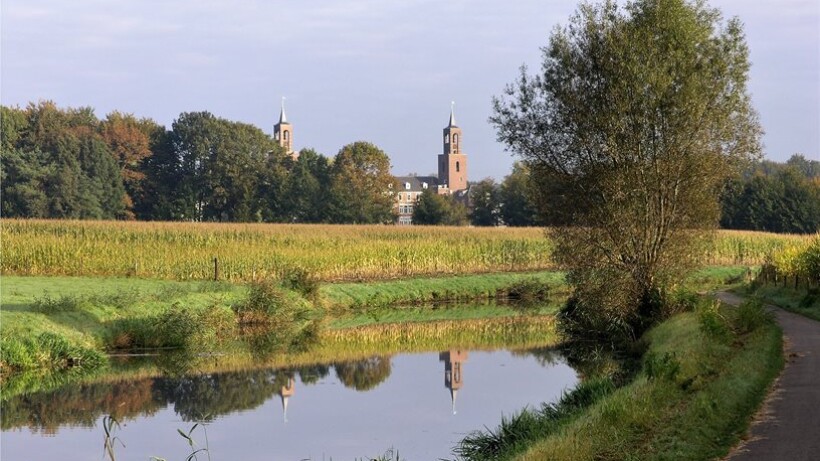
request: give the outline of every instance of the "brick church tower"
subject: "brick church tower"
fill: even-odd
[[[293,127],[287,120],[285,112],[284,101],[284,96],[282,102],[279,122],[274,125],[274,139],[285,149],[286,153],[294,158],[294,159],[298,157],[298,153],[293,151]]]
[[[461,191],[467,189],[467,158],[461,149],[462,137],[462,130],[456,125],[454,115],[453,104],[451,104],[451,112],[448,126],[443,129],[443,153],[438,156],[438,176],[439,184],[446,184],[451,192]]]

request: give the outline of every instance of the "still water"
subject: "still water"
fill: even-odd
[[[450,457],[453,446],[468,432],[486,427],[495,428],[503,415],[556,400],[562,392],[577,385],[577,373],[553,350],[538,349],[527,351],[480,351],[452,350],[435,353],[403,354],[291,369],[270,369],[185,376],[178,378],[163,377],[70,386],[58,391],[11,398],[3,403],[0,455],[3,461],[48,460],[104,460],[102,418],[107,414],[115,414],[122,424],[114,433],[116,460],[148,460],[152,455],[170,460],[184,460],[192,450],[176,430],[188,431],[195,422],[204,420],[211,460],[351,460],[377,456],[393,446],[405,460],[431,460]],[[191,433],[199,448],[205,445],[205,432],[199,427]]]

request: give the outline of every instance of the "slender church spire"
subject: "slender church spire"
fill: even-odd
[[[455,102],[451,100],[451,111],[450,116],[449,123],[448,127],[455,127],[457,126],[455,121],[454,110],[454,106]]]
[[[287,99],[283,96],[281,100],[281,107],[279,123],[282,124],[288,124],[285,111],[285,99]]]

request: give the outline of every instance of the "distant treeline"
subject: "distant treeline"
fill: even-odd
[[[393,182],[388,155],[368,142],[356,142],[343,147],[335,157],[327,157],[311,149],[303,149],[294,161],[270,135],[251,125],[219,118],[207,112],[182,112],[168,129],[151,120],[113,111],[100,121],[91,107],[61,108],[48,100],[22,108],[2,106],[0,152],[2,156],[0,216],[7,217],[86,219],[318,223],[394,223],[394,198],[384,187]],[[786,164],[764,161],[753,166],[739,179],[728,185],[721,199],[723,228],[799,233],[816,232],[820,227],[820,162],[795,155]],[[549,189],[530,183],[527,167],[517,163],[500,184],[489,178],[470,184],[469,209],[461,202],[429,192],[422,195],[414,214],[414,223],[529,226],[555,224],[540,221],[538,207],[549,207]]]
[[[748,169],[742,177],[728,185],[721,199],[722,210],[721,227],[729,229],[740,229],[787,233],[812,233],[820,230],[820,161],[806,159],[803,155],[795,154],[785,164],[765,160]]]
[[[21,108],[2,106],[2,216],[37,218],[173,220],[188,221],[388,223],[393,221],[393,198],[384,190],[393,180],[388,156],[372,144],[356,142],[343,147],[332,160],[308,148],[295,160],[270,136],[252,125],[221,119],[207,112],[181,113],[169,130],[151,120],[113,111],[100,121],[89,107],[63,109],[48,101]]]

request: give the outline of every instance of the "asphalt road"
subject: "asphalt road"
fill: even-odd
[[[737,448],[727,459],[734,461],[787,461],[820,460],[820,322],[773,307],[776,317],[784,332],[786,349],[786,366],[766,404],[761,418],[753,424],[747,441]],[[717,296],[720,300],[732,305],[737,305],[744,299],[731,293],[719,292]]]

